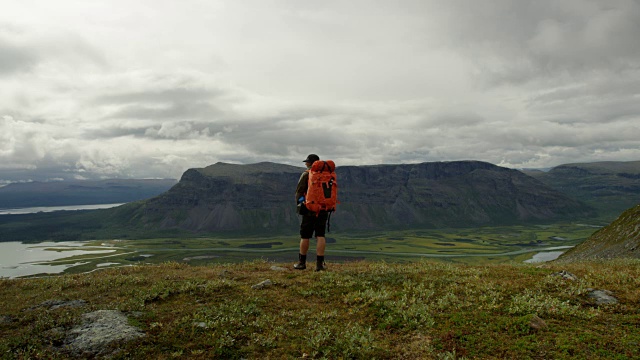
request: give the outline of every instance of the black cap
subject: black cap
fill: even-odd
[[[312,163],[316,161],[320,160],[319,156],[315,154],[309,154],[305,160],[302,161],[304,162],[308,162]]]

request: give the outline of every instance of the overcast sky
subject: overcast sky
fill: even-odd
[[[540,168],[575,162],[640,160],[640,0],[409,0],[405,1],[185,0],[3,0],[0,15],[0,182],[72,178],[179,178],[187,168],[208,166],[219,161],[246,164],[269,161],[299,166],[309,152],[335,160],[338,165],[413,163],[472,159],[514,168]]]

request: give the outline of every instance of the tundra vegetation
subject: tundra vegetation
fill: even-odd
[[[637,260],[583,261],[571,263],[464,265],[422,259],[406,263],[378,261],[357,261],[330,264],[330,271],[320,272],[287,270],[288,264],[257,260],[233,264],[213,264],[194,266],[176,262],[105,269],[97,272],[38,278],[0,280],[0,357],[7,359],[61,359],[79,356],[69,345],[86,314],[109,310],[120,312],[143,335],[129,340],[102,344],[100,349],[85,349],[84,356],[103,356],[115,359],[307,358],[322,359],[464,359],[483,358],[624,359],[640,357],[640,312],[640,264]],[[608,304],[600,303],[590,296],[594,289],[606,291],[618,300]],[[79,306],[49,306],[60,302],[54,300],[68,301]]]

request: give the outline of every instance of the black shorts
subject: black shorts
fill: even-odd
[[[316,237],[320,236],[321,237],[325,237],[325,230],[328,216],[328,212],[324,211],[320,211],[317,215],[317,217],[315,213],[311,213],[307,215],[303,215],[300,227],[300,235],[302,239],[309,239],[314,236],[314,231]]]

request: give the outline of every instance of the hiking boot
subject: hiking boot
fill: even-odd
[[[306,255],[299,254],[299,262],[292,267],[297,270],[302,270],[306,269]]]
[[[316,261],[316,267],[315,271],[322,271],[326,270],[326,264],[324,260],[324,255],[320,256],[317,256]]]
[[[323,261],[323,263],[317,263],[315,271],[317,272],[322,271],[328,270],[327,269],[326,265]]]

